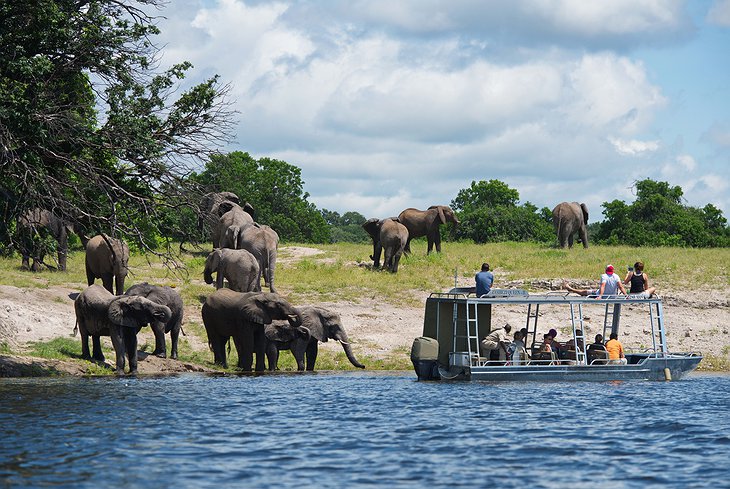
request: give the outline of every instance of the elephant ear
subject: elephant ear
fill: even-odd
[[[254,208],[250,203],[246,202],[243,206],[243,210],[247,213],[253,218],[254,218],[255,209]]]
[[[306,327],[309,331],[311,336],[321,342],[327,342],[328,338],[326,330],[326,317],[322,315],[322,311],[327,311],[320,308],[312,307],[306,307],[299,310],[302,318],[302,326]]]
[[[254,296],[250,296],[243,299],[240,310],[246,320],[252,322],[259,324],[271,324],[272,319],[264,303],[258,299]]]
[[[580,206],[583,214],[584,224],[587,224],[589,215],[588,213],[588,209],[585,203],[581,203]]]
[[[439,212],[438,213],[439,220],[441,224],[446,224],[446,218],[444,214],[443,207],[444,206],[440,206],[436,205],[438,206],[433,206],[429,207],[429,211],[431,209],[435,209]]]
[[[121,296],[111,303],[108,310],[108,318],[113,323],[120,326],[135,328],[139,326],[137,322],[131,313],[130,302],[134,296]]]
[[[237,206],[237,204],[233,202],[227,200],[222,202],[218,205],[217,213],[219,217],[221,217],[226,213],[233,209],[233,208]]]
[[[376,218],[370,218],[366,222],[362,224],[363,229],[367,232],[374,241],[379,241],[380,220]]]

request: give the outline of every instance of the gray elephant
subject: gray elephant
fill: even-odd
[[[124,291],[124,283],[128,272],[129,248],[124,241],[104,235],[97,235],[90,239],[86,245],[85,267],[88,285],[92,285],[96,278],[101,278],[104,286],[109,292],[114,292],[112,285],[114,280],[116,287],[116,295],[122,295]]]
[[[324,308],[312,306],[298,308],[301,316],[302,323],[300,328],[292,328],[280,321],[275,321],[265,327],[266,348],[269,370],[276,370],[280,350],[290,350],[295,358],[298,370],[304,370],[306,361],[306,369],[313,372],[318,352],[318,342],[325,342],[332,339],[340,342],[349,361],[357,368],[366,368],[355,358],[339,314]]]
[[[236,249],[234,240],[240,230],[253,225],[254,221],[252,215],[240,206],[229,202],[224,202],[219,205],[219,210],[222,214],[218,221],[215,231],[212,235],[213,248],[227,248]],[[236,231],[235,232],[229,231],[232,226]]]
[[[380,240],[384,253],[384,267],[392,273],[397,273],[400,259],[403,254],[409,236],[407,228],[399,222],[391,219],[386,219],[383,223],[380,230]]]
[[[286,320],[295,328],[301,325],[302,318],[299,313],[291,304],[278,294],[262,292],[252,292],[242,293],[223,288],[208,296],[202,307],[202,317],[206,330],[210,347],[213,351],[215,363],[228,367],[225,352],[225,344],[232,336],[238,355],[238,367],[249,372],[252,368],[254,352],[256,356],[255,371],[263,371],[265,367],[264,357],[266,346],[263,325],[271,323],[274,319]]]
[[[371,238],[373,245],[373,254],[369,256],[373,263],[373,268],[380,268],[380,260],[382,252],[382,245],[380,241],[380,230],[385,219],[370,218],[366,222],[362,224],[363,229],[366,231]],[[397,220],[396,216],[386,219]]]
[[[137,370],[137,333],[144,325],[159,322],[165,323],[170,320],[172,313],[168,307],[139,296],[116,296],[100,285],[92,285],[78,295],[75,301],[76,325],[74,336],[77,331],[81,333],[82,349],[82,358],[93,359],[101,362],[105,360],[101,347],[100,336],[110,336],[116,355],[116,371],[118,375],[124,375],[125,357],[129,360],[130,373],[134,374]],[[93,348],[93,357],[89,354],[88,337],[92,336]]]
[[[584,203],[570,202],[562,202],[555,207],[552,212],[555,231],[561,248],[572,248],[574,239],[574,235],[577,231],[585,249],[588,247],[587,223],[588,221],[588,208]]]
[[[243,228],[233,228],[228,230],[232,232],[231,244],[238,249],[244,249],[250,252],[256,259],[259,265],[259,276],[257,283],[260,284],[260,279],[262,275],[265,283],[269,288],[270,292],[276,292],[274,282],[279,236],[270,226],[254,223],[254,225]]]
[[[219,249],[214,249],[208,256],[205,263],[204,274],[204,281],[209,284],[213,283],[212,273],[216,273],[216,289],[223,288],[224,278],[228,281],[230,289],[240,292],[261,291],[260,280],[261,274],[258,262],[256,259],[249,251],[241,249],[233,249],[223,248]]]
[[[459,223],[458,219],[451,208],[447,206],[432,206],[424,211],[413,208],[406,209],[399,214],[398,221],[406,227],[408,231],[408,239],[404,250],[407,254],[411,252],[410,245],[411,240],[422,236],[426,236],[428,241],[428,248],[427,253],[430,254],[435,244],[436,252],[441,252],[441,242],[440,225],[450,222],[456,227]]]
[[[166,347],[165,334],[170,332],[171,340],[171,359],[178,359],[178,342],[179,336],[182,331],[182,324],[184,313],[184,305],[179,293],[174,289],[168,286],[163,286],[151,285],[145,282],[131,287],[125,293],[126,296],[140,296],[162,305],[167,306],[171,312],[171,317],[167,322],[157,321],[149,324],[153,331],[155,338],[155,349],[152,354],[162,358],[166,358]]]
[[[234,192],[225,192],[214,192],[208,193],[203,196],[199,205],[198,222],[198,229],[202,232],[206,224],[212,227],[216,224],[220,216],[218,215],[217,210],[218,205],[226,200],[240,205],[240,198]]]
[[[18,229],[20,236],[20,250],[22,257],[22,263],[21,268],[35,272],[43,262],[45,251],[39,243],[37,238],[44,228],[57,242],[58,260],[57,264],[58,270],[62,271],[66,269],[68,246],[68,233],[74,232],[73,225],[69,222],[65,221],[47,209],[34,208],[23,213],[18,219]]]

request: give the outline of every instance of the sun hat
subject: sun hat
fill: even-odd
[[[614,269],[613,265],[610,265],[610,264],[606,266],[606,273],[610,275],[614,273]]]

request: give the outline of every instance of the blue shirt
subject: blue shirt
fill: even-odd
[[[488,271],[480,271],[475,275],[476,289],[476,295],[479,297],[489,292],[493,283],[494,278],[492,272]]]

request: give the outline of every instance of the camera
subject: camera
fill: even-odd
[[[628,265],[627,270],[630,272],[634,271],[634,268],[630,266],[629,267]]]

